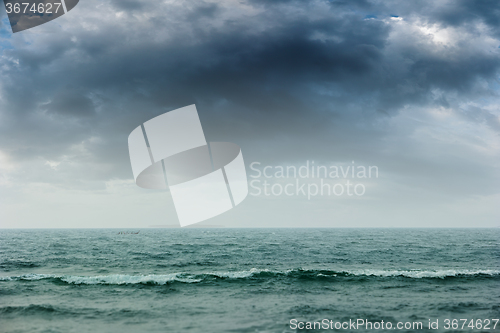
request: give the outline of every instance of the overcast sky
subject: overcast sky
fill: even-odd
[[[264,165],[303,165],[308,160],[323,165],[377,165],[380,178],[365,180],[366,194],[360,197],[251,196],[231,211],[203,223],[233,227],[495,227],[500,225],[500,103],[499,92],[500,46],[500,1],[325,1],[247,0],[196,1],[82,0],[72,11],[50,23],[12,35],[4,8],[0,8],[0,228],[87,227],[145,228],[151,225],[176,225],[178,221],[169,191],[147,190],[135,186],[128,156],[127,137],[134,128],[159,114],[195,103],[208,141],[229,141],[240,145],[247,167],[256,160]]]

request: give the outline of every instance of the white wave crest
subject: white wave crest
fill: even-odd
[[[183,277],[178,273],[171,273],[173,274],[159,275],[120,275],[120,274],[100,276],[66,276],[59,278],[63,281],[72,284],[111,284],[115,285],[130,284],[143,284],[150,283],[162,285],[171,282],[176,281],[188,283],[193,283],[200,282],[203,280],[188,276]]]
[[[401,276],[411,278],[441,278],[461,276],[489,275],[491,276],[500,274],[500,270],[461,270],[449,269],[447,270],[367,270],[349,271],[345,271],[345,273],[360,276],[377,276],[382,277]]]
[[[94,276],[86,276],[43,274],[27,274],[16,276],[8,276],[0,277],[0,281],[13,281],[17,280],[34,281],[54,278],[70,284],[81,285],[92,285],[101,284],[116,285],[139,284],[154,284],[163,285],[171,282],[198,283],[208,278],[244,279],[266,272],[271,274],[288,276],[302,273],[310,275],[312,273],[319,277],[335,277],[348,275],[353,276],[398,277],[417,278],[440,278],[466,276],[486,275],[493,276],[500,275],[500,270],[461,270],[457,269],[439,270],[346,270],[333,271],[323,270],[320,271],[314,270],[290,269],[285,271],[274,271],[266,269],[261,269],[253,268],[249,270],[229,272],[186,273],[182,272],[178,273],[163,274],[135,275],[117,274]]]
[[[261,270],[259,269],[253,268],[247,271],[226,272],[215,272],[207,273],[205,274],[209,275],[222,278],[234,278],[232,279],[245,278],[250,277],[256,274],[263,272],[269,272],[273,273],[273,272],[266,269]]]

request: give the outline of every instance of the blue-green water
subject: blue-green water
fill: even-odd
[[[0,230],[0,332],[304,332],[312,330],[290,329],[290,319],[309,322],[327,319],[341,322],[360,318],[374,322],[422,322],[424,329],[419,332],[438,331],[491,332],[500,331],[500,324],[495,329],[483,330],[468,328],[453,330],[444,330],[444,319],[492,319],[500,317],[500,262],[499,229],[158,229],[140,230],[140,234],[131,234],[132,230]],[[428,319],[439,320],[439,330],[427,330]]]

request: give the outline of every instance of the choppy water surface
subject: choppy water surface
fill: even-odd
[[[491,319],[500,317],[500,260],[499,229],[251,229],[146,229],[135,235],[128,230],[0,230],[0,332],[278,332],[309,331],[290,329],[290,320],[307,321],[363,319],[372,321],[407,322],[421,321],[427,325],[429,319],[439,319],[441,328],[446,318]],[[478,332],[469,328],[462,331]]]

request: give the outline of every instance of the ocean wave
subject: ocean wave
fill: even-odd
[[[3,314],[13,314],[20,313],[24,315],[28,314],[41,313],[52,313],[56,311],[56,309],[51,305],[40,305],[30,304],[32,305],[24,306],[10,306],[0,307],[0,313]]]
[[[500,270],[461,270],[450,269],[446,270],[360,270],[352,272],[345,272],[348,274],[359,276],[395,277],[419,278],[436,278],[459,277],[486,276],[500,276]]]
[[[162,285],[175,282],[186,283],[197,283],[223,279],[235,280],[239,279],[284,277],[288,278],[305,279],[343,278],[348,277],[354,278],[359,277],[374,277],[378,278],[399,277],[417,279],[429,278],[433,279],[486,277],[500,277],[500,270],[455,270],[451,269],[447,270],[360,270],[344,271],[322,270],[312,270],[292,269],[284,271],[274,271],[266,269],[259,269],[253,268],[249,270],[229,272],[188,273],[184,272],[165,274],[133,275],[119,274],[92,276],[58,275],[56,274],[27,274],[16,276],[8,276],[0,277],[0,281],[32,281],[54,279],[65,283],[79,285],[94,285],[98,284],[109,285],[148,284]]]

